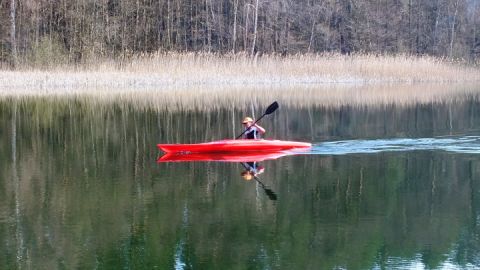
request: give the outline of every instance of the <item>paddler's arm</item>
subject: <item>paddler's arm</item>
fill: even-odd
[[[265,134],[266,130],[262,127],[257,124],[254,125],[261,134]]]

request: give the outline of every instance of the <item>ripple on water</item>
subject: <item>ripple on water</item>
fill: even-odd
[[[472,154],[476,154],[480,153],[480,136],[453,136],[451,137],[417,138],[401,138],[385,139],[363,140],[348,140],[328,142],[318,143],[313,145],[312,150],[307,154],[326,155],[366,154],[372,153],[387,152],[414,151],[430,151],[434,150],[458,153]]]

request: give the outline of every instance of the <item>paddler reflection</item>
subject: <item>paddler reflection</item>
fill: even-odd
[[[245,169],[246,170],[242,171],[241,175],[245,180],[249,181],[253,179],[255,179],[260,185],[264,190],[266,194],[269,198],[271,200],[277,200],[277,197],[275,193],[264,185],[257,176],[258,175],[263,173],[265,168],[256,162],[242,162],[241,164]]]
[[[259,164],[257,163],[259,162],[247,162],[243,163],[245,169],[241,174],[241,175],[244,179],[248,181],[253,179],[256,176],[264,172],[264,167]]]

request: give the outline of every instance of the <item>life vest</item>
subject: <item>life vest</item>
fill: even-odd
[[[245,139],[260,139],[260,133],[256,127],[254,127],[256,126],[252,127],[245,132]]]

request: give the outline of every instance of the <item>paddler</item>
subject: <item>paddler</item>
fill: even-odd
[[[245,117],[243,121],[242,122],[245,128],[244,139],[260,139],[262,134],[263,135],[266,132],[264,128],[255,123],[251,117]]]

